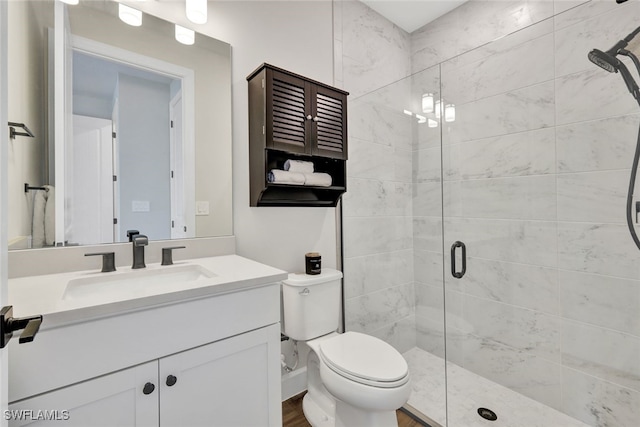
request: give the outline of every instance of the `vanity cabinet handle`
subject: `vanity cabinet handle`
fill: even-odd
[[[170,387],[176,384],[177,380],[177,378],[173,375],[168,375],[166,381],[166,385]]]
[[[143,390],[143,394],[147,395],[151,394],[155,390],[155,386],[153,383],[149,382],[148,382],[144,385]]]

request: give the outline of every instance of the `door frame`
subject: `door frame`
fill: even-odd
[[[8,303],[8,183],[8,145],[9,141],[7,129],[2,126],[3,130],[0,134],[0,308]],[[0,350],[0,410],[4,412],[8,407],[8,347]],[[7,92],[8,88],[7,73],[7,61],[0,61],[0,124],[8,123],[8,101]],[[0,58],[8,58],[7,2],[0,0]],[[0,427],[6,427],[8,422],[3,415],[0,419]]]
[[[186,222],[188,227],[187,235],[195,235],[195,167],[191,167],[195,164],[195,75],[194,70],[120,48],[75,35],[71,35],[71,46],[74,51],[111,61],[122,63],[137,68],[164,75],[174,79],[181,80],[182,104],[182,115],[183,167],[181,168],[183,172],[184,192],[183,198],[185,207]],[[116,162],[117,162],[117,155],[113,155]],[[118,207],[120,203],[114,202]]]

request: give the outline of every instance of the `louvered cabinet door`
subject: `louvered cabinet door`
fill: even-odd
[[[347,128],[346,95],[321,86],[313,86],[312,91],[312,97],[314,101],[312,105],[312,110],[313,120],[311,132],[313,136],[312,147],[312,154],[327,157],[342,159],[347,159]]]
[[[267,85],[266,114],[267,118],[266,125],[267,147],[294,153],[302,153],[311,154],[311,138],[309,134],[311,130],[311,120],[306,118],[312,114],[310,104],[311,98],[309,84],[303,80],[287,74],[281,73],[275,70],[267,70],[272,74],[271,78],[267,77]]]

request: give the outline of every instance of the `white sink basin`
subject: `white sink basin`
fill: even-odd
[[[150,290],[159,291],[166,287],[173,287],[182,283],[187,284],[212,278],[218,276],[200,265],[187,265],[161,266],[152,269],[147,268],[123,272],[101,273],[92,276],[72,279],[67,284],[61,300],[73,300],[103,298],[107,296],[126,295],[131,296],[146,293]]]

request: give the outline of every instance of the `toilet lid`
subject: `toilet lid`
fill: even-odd
[[[333,370],[350,378],[384,383],[397,382],[408,376],[408,367],[406,361],[398,351],[390,345],[380,339],[367,335],[355,332],[346,332],[333,338],[320,343],[320,354],[327,365]]]

